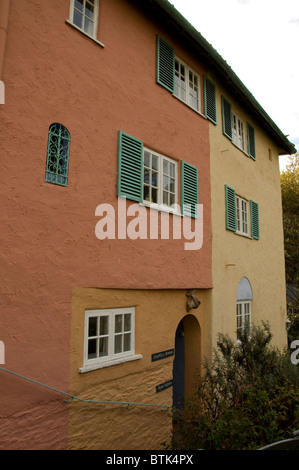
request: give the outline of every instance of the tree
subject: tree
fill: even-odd
[[[290,157],[290,163],[287,165],[286,170],[281,173],[281,185],[282,197],[283,219],[284,237],[285,259],[286,272],[287,294],[289,318],[290,322],[289,338],[295,339],[299,339],[299,153]]]

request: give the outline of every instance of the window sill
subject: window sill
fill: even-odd
[[[250,240],[251,240],[254,238],[250,236],[251,235],[245,234],[237,231],[233,233],[237,234],[236,235],[246,238]]]
[[[251,160],[255,161],[257,160],[250,155],[244,150],[235,143],[230,139],[229,139],[234,147],[238,149],[240,151],[248,158],[253,159]]]
[[[81,368],[79,368],[79,373],[84,373],[95,370],[100,369],[107,367],[124,363],[141,359],[144,357],[140,354],[138,355],[134,355],[120,358],[111,360],[109,361],[93,364],[85,365]]]
[[[145,201],[142,201],[144,202],[138,204],[141,206],[156,210],[160,212],[171,213],[169,214],[175,215],[180,217],[184,217],[184,215],[180,212],[176,210],[161,204],[156,204]]]
[[[172,94],[172,96],[189,108],[191,110],[200,116],[207,120],[207,117],[202,113],[191,106],[185,101],[181,99],[177,96],[174,94]]]
[[[92,40],[94,42],[100,46],[104,48],[105,47],[104,44],[103,44],[95,38],[91,36],[74,24],[69,20],[66,20],[66,23],[70,26],[78,31],[88,38]]]

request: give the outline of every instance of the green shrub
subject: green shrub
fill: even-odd
[[[281,439],[289,437],[290,433],[299,427],[299,368],[291,363],[289,351],[282,352],[269,346],[272,337],[268,323],[264,323],[261,327],[253,327],[250,337],[245,331],[238,345],[225,335],[219,335],[216,349],[211,364],[206,360],[204,366],[205,373],[199,383],[198,391],[195,398],[186,403],[183,418],[177,419],[174,411],[175,432],[173,438],[173,448],[181,449],[251,450]]]

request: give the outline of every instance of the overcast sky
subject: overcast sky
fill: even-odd
[[[299,0],[169,0],[175,7],[205,38],[231,67],[237,75],[280,129],[299,150]],[[280,160],[288,163],[288,157]]]

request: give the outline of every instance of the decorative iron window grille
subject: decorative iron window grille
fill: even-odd
[[[68,178],[68,163],[69,157],[70,135],[67,129],[63,125],[56,123],[52,123],[49,128],[48,142],[46,172],[46,182],[52,183],[64,186],[67,186]]]

